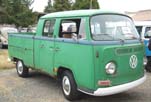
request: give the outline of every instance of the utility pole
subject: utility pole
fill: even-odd
[[[90,9],[92,9],[92,0],[90,0]]]

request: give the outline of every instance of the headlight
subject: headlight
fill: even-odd
[[[106,63],[105,70],[106,68],[106,73],[109,74],[114,74],[116,70],[116,67],[115,63],[111,62],[110,61],[107,65]]]

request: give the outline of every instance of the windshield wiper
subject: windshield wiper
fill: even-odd
[[[122,45],[124,44],[125,40],[125,39],[120,38],[116,38],[116,40],[119,40]]]

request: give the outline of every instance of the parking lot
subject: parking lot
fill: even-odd
[[[64,97],[61,91],[61,89],[59,83],[54,79],[49,76],[39,72],[34,71],[30,71],[30,77],[26,78],[21,78],[16,74],[16,70],[14,69],[11,69],[7,70],[1,70],[0,73],[0,102],[68,102]],[[100,97],[96,97],[87,95],[83,95],[83,97],[80,101],[79,99],[78,102],[119,102],[150,102],[151,98],[151,73],[147,73],[147,79],[144,84],[141,85],[137,87],[123,93],[118,94],[110,96]]]

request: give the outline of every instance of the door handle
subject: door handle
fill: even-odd
[[[58,48],[50,47],[49,47],[51,51],[57,51],[55,52],[60,51],[60,48],[56,47]]]
[[[56,52],[61,50],[59,49],[61,48],[56,47],[58,48],[55,48],[55,50]]]
[[[40,48],[44,48],[45,47],[43,43],[41,46],[40,44]]]

